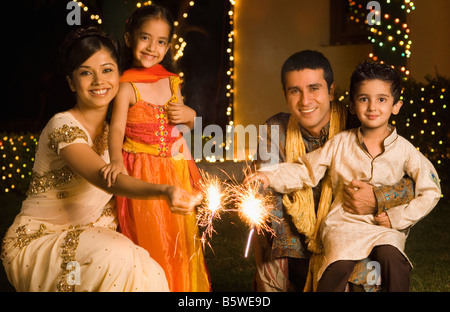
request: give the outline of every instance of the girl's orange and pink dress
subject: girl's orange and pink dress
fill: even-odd
[[[129,174],[134,177],[151,183],[175,185],[191,192],[195,184],[201,177],[192,159],[188,160],[183,157],[181,153],[173,158],[171,154],[172,145],[178,140],[184,140],[173,124],[169,123],[166,114],[166,105],[157,105],[144,101],[140,96],[138,89],[134,83],[147,82],[154,82],[163,78],[169,77],[172,96],[169,102],[178,103],[177,92],[181,80],[178,75],[168,72],[160,64],[147,69],[131,69],[124,72],[120,82],[129,81],[135,90],[137,100],[136,104],[129,108],[125,132],[125,139],[122,152],[125,166]],[[164,197],[150,200],[137,200],[117,197],[117,210],[121,232],[138,245],[146,249],[152,258],[156,260],[164,269],[168,282],[170,291],[210,291],[210,282],[199,237],[195,214],[183,215],[171,213]],[[179,134],[174,137],[173,132]]]

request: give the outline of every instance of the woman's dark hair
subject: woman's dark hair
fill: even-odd
[[[286,77],[286,73],[292,71],[297,71],[305,69],[322,69],[324,74],[324,78],[327,84],[328,89],[329,91],[334,80],[333,72],[329,60],[321,53],[317,51],[307,50],[303,50],[305,51],[298,52],[289,57],[285,62],[282,67],[281,74],[281,78],[283,90],[285,90]]]
[[[135,10],[129,18],[126,23],[125,32],[131,34],[129,35],[134,36],[135,31],[139,29],[145,21],[150,20],[156,20],[161,19],[167,22],[169,26],[169,41],[172,40],[174,33],[174,21],[171,12],[166,8],[161,6],[155,5],[149,5],[147,6],[143,6]],[[172,50],[170,47],[160,64],[165,67],[168,71],[175,72],[175,63],[173,59]],[[131,52],[131,48],[128,48],[124,43],[123,48],[123,66],[125,70],[131,67],[133,62],[133,57]]]
[[[362,82],[368,80],[374,80],[376,79],[391,83],[391,93],[394,99],[394,104],[398,102],[400,99],[402,87],[401,86],[401,80],[399,76],[395,70],[391,66],[377,62],[373,62],[366,60],[357,66],[352,75],[350,81],[350,92],[349,90],[350,101],[354,101],[354,96],[361,83]]]
[[[103,48],[110,52],[112,58],[119,64],[119,57],[117,44],[110,35],[107,34],[95,26],[90,26],[88,27],[82,27],[74,30],[67,34],[60,48],[61,50],[63,64],[64,70],[64,74],[71,77],[74,70],[75,70],[83,63],[94,54]]]

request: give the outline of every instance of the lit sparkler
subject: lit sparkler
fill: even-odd
[[[205,244],[207,235],[211,238],[213,232],[215,232],[213,226],[213,220],[220,217],[220,212],[225,209],[225,207],[229,200],[228,189],[222,187],[223,183],[217,177],[209,175],[207,172],[201,171],[203,181],[200,187],[203,198],[202,204],[198,207],[197,214],[197,222],[198,226],[205,228],[201,238],[203,245]]]
[[[268,222],[273,217],[270,213],[273,198],[269,195],[263,195],[260,191],[260,182],[252,182],[241,185],[237,185],[233,187],[234,201],[237,207],[240,217],[250,226],[250,230],[244,256],[247,257],[253,234],[255,230],[259,233],[261,230],[273,234],[273,230]]]
[[[197,225],[205,229],[201,239],[203,247],[207,241],[207,237],[211,238],[214,232],[213,223],[213,219],[220,219],[220,213],[225,210],[226,206],[231,203],[235,206],[241,219],[249,225],[250,230],[245,251],[245,256],[247,258],[252,239],[255,229],[258,233],[261,231],[274,234],[269,221],[276,221],[275,217],[269,213],[272,207],[273,199],[272,195],[262,194],[260,182],[256,181],[242,184],[237,183],[232,177],[232,184],[224,183],[217,177],[209,175],[207,172],[201,171],[202,181],[200,188],[203,199],[197,211]],[[235,210],[233,209],[226,209],[229,211]]]
[[[260,229],[271,230],[271,228],[267,226],[266,221],[268,220],[270,211],[267,198],[258,193],[257,187],[251,185],[250,184],[248,188],[240,187],[241,192],[237,194],[237,200],[236,202],[240,216],[251,226],[256,228],[259,232]]]

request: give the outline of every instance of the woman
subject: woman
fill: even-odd
[[[197,199],[184,191],[173,186],[150,184],[120,173],[113,185],[108,186],[99,171],[110,161],[107,149],[108,126],[105,121],[109,103],[117,93],[119,85],[118,55],[115,44],[108,35],[95,28],[90,27],[77,30],[68,35],[62,47],[65,67],[70,88],[76,93],[77,103],[73,109],[55,115],[41,133],[37,150],[30,189],[20,211],[5,236],[2,247],[2,259],[9,280],[18,291],[168,291],[168,284],[163,270],[149,255],[147,251],[135,245],[127,238],[116,231],[116,216],[111,194],[137,198],[144,198],[166,195],[171,212],[185,214],[191,213]]]

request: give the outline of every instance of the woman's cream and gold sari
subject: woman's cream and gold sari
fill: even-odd
[[[106,162],[110,162],[107,147],[108,127],[106,123],[103,135],[93,141],[84,127],[67,111],[56,115],[52,118],[42,132],[38,145],[30,188],[19,213],[3,239],[2,258],[6,273],[11,284],[19,291],[168,291],[168,284],[163,270],[149,255],[147,251],[137,246],[127,238],[116,231],[116,214],[111,195],[94,186],[76,174],[58,154],[61,149],[71,144],[89,144]]]

